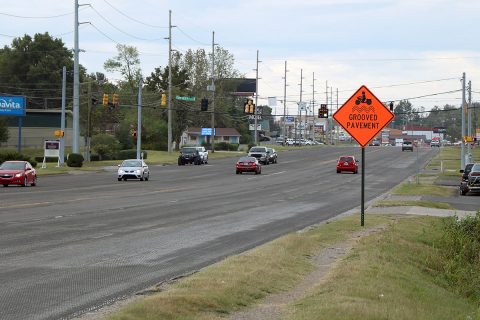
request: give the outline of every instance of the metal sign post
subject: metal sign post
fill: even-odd
[[[361,86],[335,113],[333,117],[358,143],[362,149],[361,170],[362,174],[361,181],[361,226],[364,226],[364,222],[365,182],[365,148],[371,140],[375,138],[394,118],[394,114],[365,86]]]

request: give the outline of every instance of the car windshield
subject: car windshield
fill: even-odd
[[[142,162],[141,161],[133,160],[127,160],[129,161],[124,161],[121,166],[124,167],[140,167],[142,166]]]
[[[237,161],[240,162],[255,162],[256,159],[252,157],[242,157]]]
[[[195,153],[197,149],[194,147],[185,147],[181,148],[181,153]]]
[[[405,145],[409,145],[413,143],[409,141],[404,141],[404,142]]]
[[[353,158],[351,157],[340,157],[340,160],[338,161],[345,162],[349,162],[353,161]]]
[[[251,147],[250,152],[264,152],[266,151],[265,148],[252,148]]]
[[[267,152],[272,153],[273,153],[273,149],[269,148],[267,148]]]
[[[24,163],[22,162],[4,162],[0,167],[0,169],[9,170],[23,170],[24,168]]]
[[[474,164],[474,165],[471,170],[471,172],[480,172],[480,164]]]

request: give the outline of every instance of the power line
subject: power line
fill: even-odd
[[[140,24],[150,27],[155,28],[160,28],[165,29],[169,27],[167,26],[161,26],[149,24],[142,21],[136,19],[128,15],[121,11],[117,8],[111,4],[106,0],[104,0],[105,3],[120,14],[127,18],[128,19]]]
[[[157,41],[165,39],[163,38],[148,39],[140,37],[129,33],[119,28],[112,23],[95,9],[93,5],[89,5],[89,6],[98,16],[115,29],[120,32],[128,36],[138,40],[147,41]]]
[[[65,13],[56,15],[48,16],[25,16],[12,14],[0,12],[0,15],[12,17],[16,18],[29,19],[46,19],[57,18],[66,16],[74,14],[73,10],[72,12]]]
[[[210,44],[202,42],[198,40],[197,40],[188,34],[184,31],[178,26],[176,26],[176,30],[177,29],[183,34],[191,40],[198,43],[199,44],[206,46],[209,46]]]

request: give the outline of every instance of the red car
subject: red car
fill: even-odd
[[[261,166],[257,158],[251,157],[242,157],[237,161],[236,166],[236,174],[241,174],[244,172],[253,172],[256,174],[261,174]]]
[[[24,187],[28,185],[35,186],[37,182],[37,178],[36,171],[30,163],[26,161],[5,161],[0,167],[0,184],[3,184],[4,187],[8,187],[10,185],[20,185]]]
[[[358,160],[356,160],[354,156],[341,156],[338,161],[337,164],[336,169],[337,173],[341,173],[343,171],[347,171],[356,174],[358,173]]]

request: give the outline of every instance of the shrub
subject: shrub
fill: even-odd
[[[115,159],[117,154],[120,149],[120,142],[113,136],[109,134],[99,134],[92,137],[91,145],[93,150],[98,154],[101,160]]]
[[[67,166],[72,167],[82,167],[84,159],[82,155],[81,154],[73,153],[71,155],[70,153],[67,159]]]
[[[240,144],[229,144],[228,146],[228,150],[231,151],[238,151],[239,145]]]
[[[122,150],[118,152],[118,159],[120,160],[131,159],[135,159],[136,157],[136,150],[134,149],[130,149],[126,150]],[[143,159],[147,159],[147,151],[143,150],[140,152],[143,152]]]
[[[8,161],[21,160],[30,162],[33,167],[37,166],[37,161],[34,159],[32,159],[28,156],[23,154],[19,154],[18,152],[11,150],[8,150],[0,152],[0,164],[6,161]],[[42,160],[43,162],[43,157]]]
[[[215,143],[215,150],[229,151],[228,150],[228,143],[226,142],[218,142],[220,143]]]
[[[100,156],[97,154],[91,154],[90,157],[90,161],[98,161],[100,160]]]

